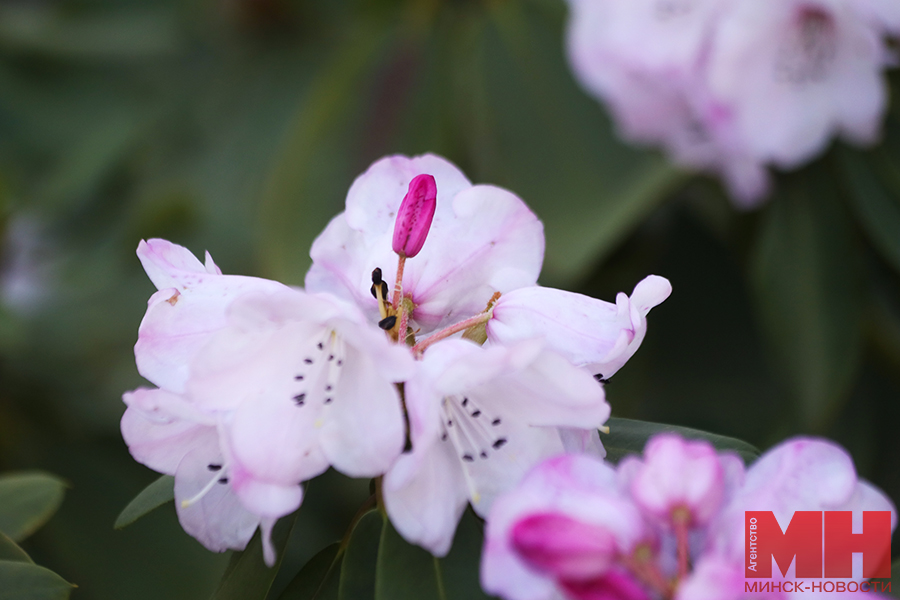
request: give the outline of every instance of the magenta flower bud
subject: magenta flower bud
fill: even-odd
[[[616,546],[614,536],[603,527],[580,522],[562,514],[538,513],[527,517],[516,524],[511,531],[512,546],[527,563],[557,579],[581,581],[600,577],[609,569],[616,554]]]
[[[428,234],[434,215],[436,207],[436,184],[433,176],[426,174],[421,174],[412,179],[409,185],[408,191],[399,208],[395,225],[393,237],[393,251],[399,255],[407,258],[416,256],[420,251]]]

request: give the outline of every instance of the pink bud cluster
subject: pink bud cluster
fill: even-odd
[[[796,510],[890,511],[892,530],[897,524],[897,511],[887,496],[857,477],[849,456],[834,444],[821,440],[796,438],[775,447],[746,469],[738,455],[717,451],[706,441],[687,441],[672,434],[660,434],[648,442],[643,457],[626,457],[617,467],[585,455],[568,455],[551,459],[534,468],[515,489],[497,499],[488,518],[482,565],[482,583],[486,591],[508,600],[653,600],[735,600],[756,597],[744,589],[744,511],[769,510],[786,523]],[[792,568],[784,580],[794,580]],[[777,586],[790,592],[794,585]]]

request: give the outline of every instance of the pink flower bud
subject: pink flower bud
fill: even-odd
[[[580,581],[599,577],[608,570],[616,554],[616,544],[613,535],[601,526],[583,523],[561,514],[544,513],[531,515],[520,521],[513,527],[511,539],[514,548],[523,559],[534,567],[558,579]]]
[[[408,191],[399,208],[395,225],[393,237],[393,251],[399,255],[407,258],[416,256],[420,251],[428,234],[436,208],[436,186],[434,177],[427,174],[421,174],[411,180]]]

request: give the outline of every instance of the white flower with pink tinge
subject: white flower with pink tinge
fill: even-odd
[[[269,536],[275,520],[296,510],[303,499],[302,483],[331,467],[354,478],[384,476],[383,505],[402,536],[440,555],[448,551],[459,518],[468,502],[481,515],[534,464],[555,453],[574,451],[604,455],[598,432],[611,413],[602,387],[592,375],[610,376],[634,353],[645,335],[647,312],[666,297],[671,289],[665,279],[653,276],[638,284],[630,299],[622,293],[615,304],[536,286],[544,250],[543,225],[517,196],[494,186],[472,185],[456,167],[437,156],[392,156],[374,163],[350,188],[345,212],[335,217],[313,244],[305,291],[269,280],[223,275],[208,256],[204,266],[186,249],[159,239],[141,243],[137,252],[159,291],[150,300],[135,349],[140,372],[160,389],[126,393],[122,432],[136,460],[175,477],[179,516],[186,530],[212,550],[243,547],[258,525],[263,528],[267,563],[275,559]],[[566,338],[573,329],[579,332],[567,347]]]
[[[862,518],[862,511],[889,511],[892,531],[897,525],[897,509],[883,493],[857,477],[851,460],[844,450],[827,441],[801,438],[789,440],[766,453],[747,470],[736,455],[716,452],[707,441],[687,441],[673,434],[662,434],[649,440],[643,456],[624,459],[616,469],[591,457],[570,455],[550,459],[531,471],[514,490],[498,497],[488,518],[481,576],[484,589],[507,600],[748,600],[763,596],[744,590],[745,510],[771,510],[785,526],[795,511],[850,511]],[[798,593],[790,589],[763,597],[794,598]],[[781,582],[795,579],[793,565]],[[889,561],[890,543],[886,538],[884,550]]]
[[[576,75],[587,90],[605,101],[625,138],[636,142],[662,145],[677,164],[721,174],[738,204],[755,205],[765,196],[768,186],[767,165],[792,169],[821,153],[836,134],[856,144],[866,144],[876,140],[886,105],[886,88],[881,71],[895,62],[883,38],[900,33],[900,9],[890,0],[569,0],[571,12],[568,39],[569,57]]]

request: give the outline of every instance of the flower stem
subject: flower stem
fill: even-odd
[[[689,570],[689,549],[688,526],[690,519],[690,514],[688,510],[684,509],[673,511],[672,520],[677,542],[678,565],[679,581],[687,577]]]
[[[423,353],[429,346],[458,332],[468,329],[473,326],[489,321],[492,317],[492,311],[486,311],[468,319],[461,321],[442,330],[432,335],[418,343],[413,347],[413,353],[416,355]]]
[[[402,281],[404,273],[406,259],[405,255],[400,254],[399,256],[396,279],[392,299],[392,306],[395,311],[398,309],[400,302],[402,291]]]

